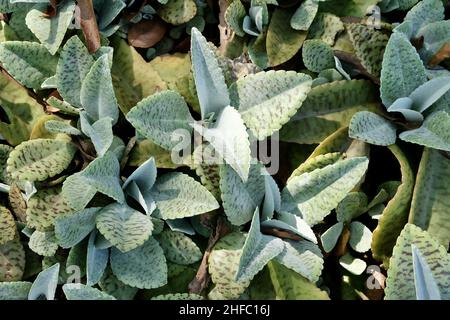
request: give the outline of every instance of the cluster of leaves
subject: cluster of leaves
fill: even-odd
[[[219,1],[218,8],[194,0],[114,1],[113,6],[100,1],[0,0],[0,11],[4,12],[0,37],[0,103],[1,107],[0,200],[0,299],[259,299],[450,299],[450,236],[450,114],[450,20],[446,20],[446,0],[391,0]],[[201,34],[203,30],[221,37],[218,48]],[[259,146],[271,143],[272,159],[258,151]],[[183,52],[184,32],[190,35],[190,53]],[[218,13],[219,29],[215,30],[214,13]],[[380,11],[389,17],[378,21]],[[82,22],[79,28],[73,26],[73,20]],[[151,49],[139,53],[134,47]],[[204,21],[214,24],[211,31]]]

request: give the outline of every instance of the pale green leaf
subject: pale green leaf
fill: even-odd
[[[299,6],[292,17],[290,21],[290,25],[293,29],[298,30],[308,31],[308,30],[313,22],[316,15],[318,11],[319,5],[318,1],[314,0],[306,0]]]
[[[175,25],[179,25],[187,22],[191,20],[195,16],[197,12],[197,8],[196,4],[194,0],[168,0],[166,4],[162,6],[158,12],[159,16],[165,21],[171,24]]]
[[[54,300],[58,282],[58,278],[60,270],[60,265],[61,264],[57,263],[39,273],[37,277],[33,283],[30,289],[28,296],[28,300],[38,300],[42,299],[49,300]]]
[[[165,230],[159,235],[158,239],[159,243],[165,254],[167,260],[179,264],[184,265],[188,265],[194,263],[202,259],[203,254],[195,243],[188,237],[182,233],[169,230]]]
[[[306,68],[314,72],[318,73],[324,70],[334,68],[335,66],[334,54],[332,48],[326,43],[322,41],[317,39],[307,40],[303,43],[302,54],[303,62]]]
[[[361,259],[357,258],[355,258],[348,253],[347,253],[339,259],[339,264],[344,268],[351,273],[355,275],[361,275],[366,269],[367,265],[365,261]]]
[[[88,301],[97,300],[115,300],[115,298],[95,288],[84,285],[79,283],[75,284],[70,283],[66,284],[62,287],[64,293],[67,300],[90,300]]]
[[[32,283],[28,282],[22,282],[18,281],[20,282],[1,282],[0,285],[0,300],[15,300],[13,301],[22,300],[27,300],[28,298],[28,293],[32,285]]]
[[[359,222],[355,221],[350,224],[350,231],[351,235],[349,241],[350,246],[357,252],[363,253],[369,250],[371,246],[372,232],[366,226]]]
[[[54,232],[42,232],[35,230],[29,240],[28,247],[34,252],[42,256],[50,257],[54,256],[58,248],[57,240],[55,236]]]
[[[360,111],[353,116],[350,122],[349,129],[349,136],[354,139],[360,140],[375,145],[386,146],[394,144],[397,137],[396,130],[396,126],[386,119],[374,113],[366,111]]]
[[[321,242],[324,249],[327,253],[331,252],[335,246],[338,240],[342,233],[343,227],[343,222],[338,222],[332,226],[321,235]]]

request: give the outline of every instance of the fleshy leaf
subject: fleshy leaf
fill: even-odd
[[[420,251],[415,245],[411,245],[412,249],[413,265],[415,286],[416,292],[417,300],[441,300],[440,291],[437,284],[435,279],[433,277],[431,270]]]
[[[23,247],[21,243],[17,237],[15,239],[4,244],[0,244],[0,282],[5,282],[20,281],[24,273],[25,265],[25,252]]]
[[[230,96],[232,103],[238,110],[247,126],[256,138],[261,140],[280,130],[283,125],[289,121],[290,117],[294,115],[301,106],[311,88],[311,78],[303,74],[290,71],[269,71],[250,75],[238,80],[230,89]]]
[[[59,245],[64,248],[70,248],[74,246],[83,240],[95,227],[95,219],[98,212],[101,208],[88,208],[88,209],[62,216],[56,218],[55,223],[55,234]]]
[[[306,0],[299,6],[292,17],[290,21],[290,25],[293,29],[298,30],[308,31],[308,30],[313,22],[316,15],[318,11],[319,6],[319,2],[315,0]]]
[[[149,289],[161,287],[167,283],[167,266],[165,257],[162,249],[154,238],[150,237],[143,245],[131,251],[124,253],[115,248],[111,248],[111,256],[110,260],[112,269],[115,275],[120,281],[133,287]]]
[[[339,264],[344,268],[351,273],[355,275],[361,275],[366,269],[367,265],[365,261],[361,259],[351,256],[350,253],[347,253],[339,259]]]
[[[350,224],[350,229],[351,235],[349,241],[350,246],[356,251],[363,253],[369,250],[371,246],[372,232],[366,226],[359,222],[355,221]]]
[[[206,40],[196,28],[193,28],[191,32],[191,46],[192,64],[196,88],[200,104],[202,119],[207,118],[209,114],[213,113],[217,116],[221,110],[230,104],[230,100],[228,91],[222,71],[218,63],[217,58]]]
[[[5,69],[17,80],[25,86],[34,89],[40,89],[42,82],[56,73],[57,58],[51,55],[43,45],[34,42],[16,41],[8,41],[0,44],[0,60]]]
[[[246,12],[245,8],[240,0],[235,0],[230,3],[230,4],[226,9],[224,17],[226,22],[233,30],[238,36],[243,37],[245,34],[242,28],[243,24],[244,17],[246,16]]]
[[[182,96],[176,92],[168,90],[153,95],[139,102],[127,115],[127,120],[141,133],[153,142],[168,150],[172,150],[179,142],[176,138],[175,134],[177,130],[184,130],[191,135],[192,129],[190,124],[194,121],[190,113],[187,105]]]
[[[223,206],[228,219],[233,225],[242,225],[250,221],[252,218],[256,208],[260,206],[264,196],[265,187],[264,178],[261,165],[255,164],[256,165],[251,165],[248,180],[244,183],[236,172],[228,165],[222,165],[220,168],[220,187]]]
[[[164,252],[167,259],[172,262],[182,265],[188,265],[194,263],[198,261],[202,258],[202,253],[195,243],[188,237],[182,233],[169,230],[165,230],[160,234],[158,238],[160,245]]]
[[[20,300],[27,300],[29,291],[32,285],[32,283],[28,282],[23,282],[17,281],[19,282],[1,282],[0,285],[0,300],[11,300],[15,301]]]
[[[105,117],[100,119],[96,121],[91,125],[90,121],[85,111],[80,113],[80,119],[81,129],[84,134],[90,138],[93,144],[98,156],[101,157],[108,151],[113,141],[113,132],[112,127],[113,119],[109,117]]]
[[[92,286],[99,282],[102,276],[105,271],[108,261],[109,255],[109,250],[105,249],[97,248],[95,244],[97,238],[99,234],[95,229],[90,235],[87,248],[86,267],[87,285]]]
[[[194,0],[169,0],[166,4],[162,6],[158,13],[163,20],[171,24],[175,25],[179,25],[187,22],[191,20],[195,16],[197,12],[197,8],[196,4]]]
[[[204,187],[198,182],[186,174],[173,172],[166,174],[158,178],[151,192],[152,196],[155,200],[159,213],[163,219],[175,219],[194,216],[215,210],[219,205],[213,195]]]
[[[90,300],[88,301],[97,300],[116,300],[113,296],[107,294],[95,288],[84,285],[79,283],[75,284],[70,283],[66,284],[62,287],[64,293],[67,300]]]
[[[153,225],[150,217],[139,212],[125,204],[122,205],[115,203],[105,207],[99,211],[96,220],[96,225],[101,234],[112,244],[122,252],[127,252],[136,248],[143,244],[148,239],[151,234],[153,229]]]
[[[42,232],[35,230],[29,240],[28,247],[34,252],[42,256],[51,257],[55,255],[58,248],[57,240],[55,236],[54,232]]]
[[[282,206],[280,210],[294,213],[300,216],[310,225],[315,225],[331,212],[331,210],[336,208],[339,203],[360,181],[368,167],[368,159],[364,157],[358,157],[337,162],[324,168],[315,170],[310,173],[305,173],[290,180],[282,192]]]
[[[385,146],[391,145],[395,143],[397,137],[395,125],[384,118],[374,113],[366,111],[362,111],[357,113],[353,116],[349,126],[349,135],[351,138],[361,140],[368,143],[376,145]]]
[[[331,252],[335,246],[338,240],[341,235],[343,228],[343,222],[338,222],[332,226],[321,235],[321,242],[324,249],[327,253]]]
[[[16,234],[16,227],[13,215],[11,213],[8,209],[2,206],[0,206],[0,245],[2,245],[14,239]]]
[[[15,148],[10,154],[7,164],[7,170],[11,175],[13,179],[33,181],[43,181],[60,173],[67,168],[75,154],[76,150],[75,146],[70,143],[61,140],[41,139],[37,139],[24,142]]]
[[[50,300],[54,300],[57,286],[58,282],[58,278],[60,269],[60,264],[58,263],[46,269],[39,273],[37,277],[33,283],[30,289],[28,296],[28,300],[43,300],[41,299]]]
[[[335,64],[334,55],[332,48],[326,43],[320,40],[314,39],[312,40],[306,40],[303,45],[302,52],[302,56],[304,64],[309,70],[318,73],[324,70],[334,68]]]

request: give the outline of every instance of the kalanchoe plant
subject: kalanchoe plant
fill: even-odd
[[[449,299],[450,187],[449,99],[450,95],[448,1],[440,0],[226,0],[222,1],[184,0],[118,1],[86,0],[0,0],[0,273],[0,300],[73,300],[322,299]]]

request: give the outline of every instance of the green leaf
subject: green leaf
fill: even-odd
[[[0,60],[4,68],[18,81],[27,87],[35,89],[40,89],[45,79],[54,75],[56,71],[57,59],[51,55],[44,46],[34,42],[16,41],[8,41],[0,44]]]
[[[167,283],[167,266],[165,257],[162,249],[154,238],[150,237],[143,245],[131,251],[124,253],[115,248],[111,248],[111,267],[115,275],[120,281],[133,287],[149,289],[161,287]]]
[[[142,164],[127,178],[122,187],[125,190],[130,182],[135,182],[141,191],[144,192],[150,191],[156,181],[157,174],[157,170],[154,158],[150,158]]]
[[[352,42],[356,55],[365,69],[371,74],[375,76],[379,76],[381,71],[384,51],[388,42],[388,36],[381,32],[376,30],[371,26],[363,24],[357,24],[353,23],[346,26],[351,43]]]
[[[184,265],[188,265],[196,262],[202,259],[203,254],[198,247],[190,238],[179,232],[175,232],[170,230],[165,230],[160,234],[158,238],[160,245],[164,252],[167,260],[179,264]]]
[[[55,255],[58,248],[57,240],[55,236],[54,232],[42,232],[35,230],[29,240],[28,247],[34,252],[42,256],[51,257]]]
[[[414,174],[407,158],[400,148],[396,145],[388,147],[396,158],[400,165],[401,176],[402,178],[401,184],[397,189],[395,194],[386,206],[379,220],[378,225],[373,232],[372,242],[371,246],[373,257],[377,260],[382,260],[385,265],[389,265],[389,257],[390,257],[397,238],[407,221],[408,212],[412,195],[414,183]]]
[[[128,121],[142,134],[153,142],[168,150],[172,150],[179,142],[176,138],[177,130],[184,130],[191,135],[192,129],[190,124],[194,121],[190,113],[186,103],[181,95],[174,91],[167,90],[153,95],[139,102],[126,116]]]
[[[440,291],[435,279],[433,278],[431,270],[428,264],[425,260],[419,249],[415,245],[411,245],[412,249],[413,262],[414,278],[417,300],[441,300]]]
[[[98,156],[101,157],[109,150],[114,139],[112,127],[113,119],[109,117],[105,117],[100,119],[96,121],[91,125],[90,121],[85,111],[80,113],[80,124],[82,132],[91,139],[95,149]]]
[[[95,288],[79,283],[67,283],[69,284],[64,284],[62,288],[64,293],[67,300],[90,300],[88,301],[97,300],[116,300],[114,297]]]
[[[384,54],[381,73],[381,97],[384,105],[388,107],[399,98],[408,97],[416,88],[425,83],[427,79],[424,66],[416,50],[406,37],[402,34],[398,33],[393,33],[390,38]]]
[[[302,52],[302,56],[305,67],[314,72],[318,73],[322,71],[327,69],[331,69],[335,67],[334,53],[331,47],[326,43],[322,41],[317,39],[311,40],[306,40],[303,45]]]
[[[260,164],[250,165],[249,177],[247,181],[243,182],[236,172],[229,165],[222,165],[220,168],[220,186],[222,202],[223,207],[229,221],[235,225],[242,225],[248,222],[252,219],[256,208],[260,206],[263,199],[265,190],[264,177],[262,170],[262,166]]]
[[[86,206],[95,195],[95,192],[99,192],[121,203],[125,201],[123,192],[120,183],[119,175],[120,171],[120,166],[117,159],[113,153],[107,152],[103,157],[95,159],[82,171],[71,176],[65,180],[62,191],[65,199],[70,204],[72,208],[79,211],[85,208]]]
[[[35,229],[39,231],[44,231],[53,226],[54,222],[57,217],[72,213],[73,211],[63,198],[60,186],[55,188],[48,188],[40,190],[29,199],[26,213],[27,217],[27,226]]]
[[[251,159],[251,155],[249,139],[244,123],[238,111],[229,105],[219,114],[216,124],[213,128],[206,128],[196,123],[192,124],[194,130],[200,134],[207,141],[211,144],[218,155],[229,165],[236,171],[244,182],[247,180],[249,173]]]
[[[161,18],[168,23],[175,25],[179,25],[187,22],[191,20],[195,16],[197,12],[197,8],[196,4],[194,0],[168,0],[166,4],[161,7],[158,13]]]
[[[403,140],[408,142],[413,143],[440,150],[450,151],[450,115],[444,111],[438,111],[431,115],[426,119],[420,128],[412,130],[402,132],[399,137]]]
[[[26,141],[22,143],[11,152],[7,164],[7,170],[14,180],[27,180],[31,182],[38,181],[43,181],[54,176],[59,174],[67,168],[71,162],[76,151],[76,147],[72,144],[61,140],[40,139]]]
[[[379,103],[378,90],[373,84],[365,80],[342,80],[324,84],[312,88],[302,106],[286,125],[285,124],[280,132],[280,140],[290,142],[311,144],[314,143],[319,143],[340,128],[348,126],[353,115],[359,111],[378,111],[377,107]]]
[[[16,239],[0,245],[0,282],[5,282],[20,281],[23,275],[25,267],[25,252],[23,247],[21,243],[17,237]]]
[[[444,9],[443,2],[439,0],[423,0],[413,7],[405,16],[404,21],[410,21],[413,27],[412,34],[416,35],[419,30],[429,24],[435,22],[445,19],[444,14]]]
[[[28,293],[32,285],[32,283],[28,282],[1,282],[0,285],[0,300],[27,300],[28,298]]]
[[[122,252],[127,252],[136,248],[143,244],[148,239],[152,232],[153,228],[152,222],[149,216],[145,215],[140,212],[133,209],[125,204],[123,205],[114,203],[101,209],[96,218],[96,225],[101,234],[111,243]]]
[[[336,245],[337,242],[342,233],[344,225],[343,222],[338,222],[332,226],[321,235],[321,241],[324,251],[328,253],[332,251]]]
[[[349,241],[350,246],[357,252],[363,253],[371,249],[372,232],[366,226],[359,222],[355,221],[350,224],[350,231],[351,235]]]
[[[426,53],[431,57],[439,51],[442,47],[444,45],[450,41],[450,31],[449,33],[450,20],[444,20],[431,23],[421,28],[418,33],[416,37],[420,38],[423,37],[423,47]]]
[[[277,216],[278,220],[274,220],[264,221],[261,225],[268,226],[272,225],[276,228],[288,230],[296,234],[305,239],[317,244],[317,239],[314,232],[308,224],[303,220],[299,217],[290,213],[286,212],[280,212]],[[274,224],[273,222],[279,222]],[[288,226],[288,228],[285,227]]]
[[[0,206],[0,245],[2,245],[14,239],[16,234],[16,227],[14,219],[14,217],[8,209],[2,206]]]
[[[283,125],[289,121],[290,117],[294,115],[301,106],[311,88],[311,78],[303,74],[290,71],[268,71],[250,75],[240,79],[230,88],[230,96],[232,105],[236,107],[241,115],[246,125],[257,139],[261,140],[280,130]]]
[[[353,219],[356,218],[366,211],[368,206],[368,199],[365,193],[361,192],[351,192],[337,205],[336,212],[337,220],[341,222],[349,222]]]
[[[236,281],[240,282],[243,281],[251,281],[255,275],[271,260],[280,254],[284,249],[284,243],[281,239],[270,236],[263,235],[260,230],[259,211],[257,207],[254,214],[250,229],[247,235],[240,259],[239,264],[239,268],[236,274]]]
[[[54,223],[55,225],[55,235],[58,240],[58,244],[63,248],[70,248],[74,246],[83,240],[95,227],[95,219],[98,212],[101,208],[89,208],[84,210],[62,216],[57,217]]]
[[[328,165],[335,163],[342,158],[342,153],[338,152],[331,153],[321,154],[308,159],[304,162],[296,169],[292,173],[288,180],[289,182],[293,178],[302,174],[326,167]]]
[[[302,2],[295,12],[290,21],[290,25],[293,29],[298,30],[308,31],[315,18],[318,11],[319,5],[318,1],[312,0],[307,0]]]
[[[99,285],[102,291],[120,300],[132,300],[138,291],[138,289],[127,285],[118,280],[116,276],[113,273],[109,266],[105,271],[102,278],[99,283]]]
[[[188,293],[174,293],[176,294],[172,294],[160,295],[152,298],[151,300],[187,300],[185,301],[194,300],[203,300],[205,299],[201,296],[196,294]]]
[[[243,24],[244,17],[246,16],[246,12],[245,8],[241,2],[240,0],[233,0],[226,9],[224,17],[227,24],[237,35],[241,37],[245,36],[245,34],[242,28]]]
[[[209,114],[214,113],[217,117],[221,110],[230,104],[229,94],[222,71],[218,63],[217,57],[206,40],[196,28],[193,28],[191,32],[191,44],[192,66],[196,88],[200,104],[202,119],[207,118]],[[175,2],[179,0],[171,0]]]
[[[121,111],[126,115],[131,108],[144,98],[148,97],[158,91],[167,89],[167,86],[151,63],[147,63],[141,55],[131,46],[124,40],[119,37],[111,37],[111,43],[114,48],[114,54],[112,68],[112,78],[115,94]]]
[[[178,165],[174,163],[171,158],[171,152],[164,149],[159,146],[148,139],[146,139],[136,143],[129,156],[129,160],[128,165],[133,166],[140,166],[152,156],[155,160],[156,166],[159,168],[165,168],[174,169],[178,167]]]
[[[274,259],[279,263],[296,272],[310,281],[314,283],[318,281],[322,271],[324,262],[322,258],[322,254],[318,246],[308,241],[298,241],[284,240],[284,250]]]
[[[80,96],[83,82],[90,71],[94,63],[94,60],[81,40],[77,36],[73,36],[67,41],[62,50],[56,71],[57,83],[58,91],[66,102],[76,107],[82,107],[81,98]]]
[[[358,157],[337,162],[324,168],[315,170],[310,173],[305,173],[290,180],[282,192],[282,205],[281,210],[290,212],[298,215],[304,219],[309,225],[315,225],[331,212],[331,210],[336,208],[340,201],[358,184],[368,168],[368,159],[364,157]]]
[[[273,12],[268,29],[267,34],[266,47],[267,45],[267,54],[270,66],[277,66],[291,59],[298,51],[301,47],[307,35],[307,32],[295,30],[287,26],[286,22],[291,20],[292,16],[291,11],[277,8]]]
[[[100,235],[96,229],[90,235],[87,248],[86,267],[86,272],[87,282],[86,280],[87,285],[92,286],[98,283],[102,277],[104,273],[108,263],[109,253],[109,249],[97,248],[96,244],[95,244],[98,237]]]
[[[163,219],[175,219],[194,216],[215,210],[220,207],[214,197],[206,188],[189,176],[183,173],[173,172],[164,175],[158,178],[156,183],[150,194],[155,200],[159,213]]]
[[[440,241],[443,246],[448,248],[450,240],[450,235],[448,231],[450,227],[450,217],[448,214],[448,209],[450,205],[450,189],[447,182],[450,176],[450,161],[442,154],[436,150],[425,148],[422,157],[417,175],[409,216],[409,222],[414,224],[427,231]]]
[[[245,241],[245,237],[243,233],[239,232],[232,232],[219,240],[214,246],[208,260],[208,268],[212,281],[215,285],[214,289],[209,293],[208,297],[211,299],[237,299],[245,290],[249,285],[251,281],[236,282],[235,277],[237,270],[238,272],[240,258]]]
[[[329,300],[328,294],[316,287],[316,285],[297,273],[274,261],[268,263],[268,266],[272,283],[276,293],[277,299],[288,300]]]
[[[262,213],[262,219],[264,220],[273,218],[274,212],[279,212],[281,207],[281,196],[280,191],[277,184],[273,178],[273,177],[269,175],[264,175],[265,188],[264,199]]]
[[[55,296],[56,289],[58,284],[58,278],[60,269],[60,265],[61,264],[57,263],[39,273],[32,285],[28,295],[28,300],[39,300],[44,298],[46,300],[54,300]]]
[[[366,262],[365,261],[358,258],[354,258],[350,253],[347,253],[339,259],[339,264],[345,269],[351,273],[355,275],[360,275],[366,270],[367,266]]]
[[[413,102],[413,109],[417,111],[422,113],[430,107],[442,97],[450,90],[450,75],[445,77],[437,77],[430,80],[425,83],[414,90],[409,97]]]
[[[340,18],[333,14],[319,12],[316,16],[308,31],[308,38],[315,39],[320,39],[329,45],[333,46],[335,42],[336,35],[345,30],[344,25]]]
[[[435,279],[440,291],[441,297],[444,300],[449,299],[450,295],[449,285],[450,279],[448,275],[448,271],[450,267],[450,257],[445,248],[438,243],[430,234],[411,224],[407,224],[401,233],[394,248],[391,260],[386,283],[385,296],[385,300],[415,300],[417,296],[414,278],[414,271],[412,249],[412,245],[416,247],[421,252],[425,262],[427,263],[431,271],[431,275]]]
[[[58,133],[62,133],[70,135],[75,135],[79,136],[82,135],[81,131],[67,123],[67,122],[56,120],[48,120],[46,121],[45,122],[45,128],[48,132],[58,134]]]
[[[366,111],[360,111],[353,116],[350,122],[349,129],[349,136],[354,139],[361,140],[371,144],[383,146],[387,146],[395,144],[397,136],[396,131],[396,126],[384,118],[374,113]]]
[[[105,54],[100,57],[92,66],[90,70],[86,75],[82,83],[80,94],[81,103],[88,114],[94,121],[96,121],[105,117],[110,117],[113,121],[113,125],[117,122],[119,115],[118,103],[115,97],[110,69],[110,63],[109,65],[108,55]]]
[[[72,21],[73,15],[75,8],[75,2],[71,0],[61,3],[56,10],[56,14],[51,17],[45,14],[48,7],[48,3],[36,6],[27,13],[25,21],[28,27],[45,47],[47,48],[49,52],[53,55],[57,52],[64,38],[67,29]]]

